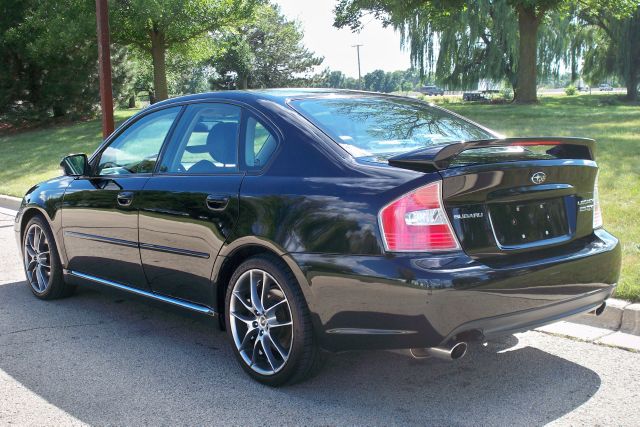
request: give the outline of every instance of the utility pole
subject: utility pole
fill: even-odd
[[[101,104],[103,138],[107,138],[114,130],[113,101],[111,65],[110,56],[109,25],[108,14],[108,5],[107,0],[96,0],[96,9],[98,48],[99,72],[99,80]]]
[[[362,89],[361,74],[360,55],[360,47],[364,45],[362,44],[357,44],[352,46],[353,47],[355,47],[357,51],[358,71],[358,83],[359,89]]]

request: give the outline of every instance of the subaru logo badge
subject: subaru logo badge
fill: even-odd
[[[535,172],[531,177],[531,181],[535,184],[540,184],[546,181],[546,174],[543,172]]]

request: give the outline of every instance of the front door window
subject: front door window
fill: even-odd
[[[134,123],[115,139],[101,154],[97,170],[97,175],[125,175],[147,173],[153,172],[162,145],[171,127],[179,112],[181,107],[173,107],[149,114]]]

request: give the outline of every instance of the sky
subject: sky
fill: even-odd
[[[333,10],[338,0],[274,0],[280,7],[282,12],[287,18],[299,21],[304,32],[304,42],[307,48],[324,58],[323,64],[319,67],[318,71],[328,67],[332,70],[340,70],[348,76],[357,78],[358,74],[356,48],[351,47],[356,44],[364,44],[360,49],[361,72],[362,76],[376,69],[391,71],[408,69],[410,65],[409,52],[401,49],[400,44],[400,35],[391,28],[383,28],[379,21],[369,18],[365,18],[365,27],[359,34],[353,33],[348,29],[336,29],[333,25]]]

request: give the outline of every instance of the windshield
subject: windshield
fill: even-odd
[[[368,96],[364,97],[345,96],[332,98],[315,98],[296,100],[291,103],[293,107],[330,136],[355,158],[383,162],[393,156],[434,145],[438,145],[460,141],[487,139],[496,138],[491,133],[445,111],[427,104],[409,99]]]

